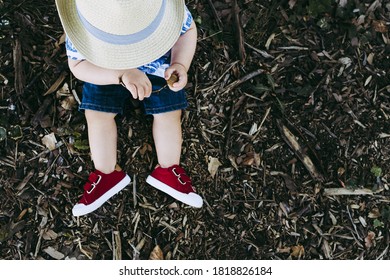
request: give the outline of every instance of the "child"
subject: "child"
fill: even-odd
[[[66,45],[69,67],[75,77],[84,81],[83,94],[80,109],[84,111],[87,120],[89,143],[93,162],[96,170],[91,173],[84,187],[83,198],[71,209],[74,216],[84,215],[95,210],[130,183],[130,178],[117,164],[117,132],[115,116],[123,112],[123,104],[129,96],[142,102],[146,114],[153,115],[153,136],[158,160],[158,164],[146,180],[152,186],[193,207],[202,207],[203,199],[196,193],[186,172],[179,164],[182,144],[181,112],[187,105],[184,89],[187,83],[187,73],[195,52],[197,37],[196,26],[189,11],[182,0],[56,0],[57,9],[63,26],[67,36]],[[176,82],[167,84],[166,80],[175,77],[179,78]]]

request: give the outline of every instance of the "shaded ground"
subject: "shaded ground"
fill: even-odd
[[[134,179],[134,183],[94,213],[78,219],[72,216],[71,209],[82,191],[82,185],[91,169],[84,116],[77,109],[77,98],[81,97],[80,83],[71,76],[67,67],[61,27],[52,1],[0,1],[0,75],[0,246],[0,259],[148,259],[157,244],[167,259],[389,259],[390,193],[389,189],[390,129],[389,37],[390,5],[388,1],[342,1],[348,3],[343,9],[333,1],[238,1],[241,24],[237,24],[232,8],[234,1],[226,0],[216,1],[196,0],[187,2],[197,22],[199,36],[197,53],[191,70],[188,91],[190,106],[183,116],[183,163],[191,173],[193,181],[205,201],[205,206],[199,210],[190,208],[154,190],[144,182],[156,161],[151,133],[151,119],[145,118],[135,102],[125,115],[117,118],[119,129],[120,164]],[[47,134],[56,137],[55,149],[49,150],[50,138]]]

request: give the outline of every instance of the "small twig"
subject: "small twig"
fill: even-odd
[[[381,260],[387,253],[389,248],[389,244],[385,249],[376,259],[377,260]]]
[[[233,0],[233,4],[232,8],[235,26],[236,36],[238,47],[239,57],[241,64],[245,64],[246,55],[244,41],[244,34],[242,25],[239,12],[240,12],[240,9],[238,5],[237,0]]]
[[[265,72],[264,71],[263,69],[258,69],[254,71],[233,82],[226,86],[223,90],[223,92],[227,92],[232,90],[233,89],[237,87],[243,83]]]
[[[323,195],[326,196],[348,195],[373,195],[377,193],[381,192],[385,189],[379,189],[375,191],[366,188],[358,189],[337,188],[325,188],[324,191]]]
[[[210,5],[211,9],[212,12],[214,17],[216,20],[217,25],[220,31],[221,29],[222,31],[222,25],[223,25],[221,20],[216,10],[212,0],[208,0],[208,4]]]
[[[92,256],[91,253],[90,253],[83,249],[80,238],[77,239],[79,248],[81,253],[83,253],[88,259],[92,260]]]
[[[133,207],[136,208],[137,202],[137,195],[136,180],[136,174],[134,174],[133,177]]]
[[[46,97],[40,107],[39,107],[31,121],[31,123],[34,128],[39,125],[43,118],[48,108],[52,105],[53,99],[50,97]]]
[[[27,184],[33,176],[35,173],[33,169],[32,169],[23,180],[16,188],[17,191],[21,191]]]
[[[41,242],[44,230],[42,229],[41,228],[39,235],[39,236],[35,250],[34,257],[37,257],[39,251],[41,246]]]
[[[229,118],[228,129],[226,135],[225,148],[225,152],[224,154],[226,159],[228,156],[230,144],[230,139],[232,131],[233,123],[233,116],[235,111],[235,107],[234,102],[232,102],[230,108],[231,106]]]
[[[21,95],[24,91],[25,83],[25,77],[22,57],[23,57],[22,49],[20,40],[16,38],[15,43],[13,49],[13,63],[15,71],[14,74],[15,77],[14,82],[14,87],[17,94],[17,95]]]
[[[74,97],[78,104],[81,104],[81,102],[79,98],[75,89],[72,89],[71,91]]]
[[[271,107],[267,108],[267,109],[263,118],[255,134],[253,135],[251,140],[254,141],[257,137],[260,132],[263,125],[271,110]]]
[[[121,260],[122,258],[122,246],[121,242],[120,233],[119,231],[113,231],[112,234],[113,255],[113,260]]]
[[[228,146],[229,147],[230,145],[230,137],[232,130],[233,115],[234,111],[234,104],[233,104],[229,107],[231,107],[229,118],[228,130],[226,135],[225,150],[225,156],[226,158],[229,150]]]
[[[215,87],[216,84],[219,84],[220,80],[222,80],[225,76],[231,69],[232,68],[239,62],[238,60],[233,62],[229,65],[229,66],[219,77],[216,81],[213,81],[213,85],[206,88],[199,90],[202,92],[206,92]],[[196,87],[195,88],[196,90]]]
[[[352,225],[355,231],[357,236],[359,239],[360,240],[362,241],[362,239],[359,234],[357,230],[357,228],[354,222],[353,221],[352,217],[350,213],[348,205],[347,206],[347,212],[350,219]]]
[[[51,86],[43,95],[44,96],[48,95],[49,94],[54,93],[64,81],[68,74],[66,73],[68,72],[63,71],[59,76],[57,79]]]
[[[222,33],[222,31],[218,31],[210,35],[200,39],[198,39],[198,42],[208,39],[217,35],[221,33]]]
[[[246,42],[244,42],[245,45],[254,51],[258,53],[264,57],[265,58],[270,58],[274,59],[274,56],[273,56],[269,54],[265,51],[259,49],[251,45]]]
[[[310,49],[306,47],[294,46],[289,46],[285,47],[278,47],[278,49],[283,50],[294,50],[305,51]]]
[[[281,120],[277,120],[277,125],[280,131],[281,135],[283,139],[289,146],[294,152],[299,159],[304,165],[311,176],[314,180],[323,181],[324,181],[324,178],[322,174],[318,172],[317,168],[311,158],[306,154],[305,150],[302,145],[298,142],[297,137],[283,124]]]
[[[331,128],[327,127],[323,122],[322,124],[325,129],[329,134],[330,136],[336,139],[339,138],[329,129]]]

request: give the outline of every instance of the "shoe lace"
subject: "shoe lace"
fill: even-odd
[[[100,182],[101,180],[101,175],[95,174],[97,173],[92,172],[89,177],[87,182],[85,183],[84,187],[84,191],[88,194],[90,194]]]

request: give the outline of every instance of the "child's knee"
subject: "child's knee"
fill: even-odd
[[[155,120],[159,121],[172,120],[180,120],[182,111],[180,110],[174,110],[176,111],[172,111],[158,114],[153,115],[154,119]]]
[[[116,115],[115,113],[110,113],[98,111],[90,110],[85,110],[85,115],[88,122],[95,122],[110,121],[114,119]]]

